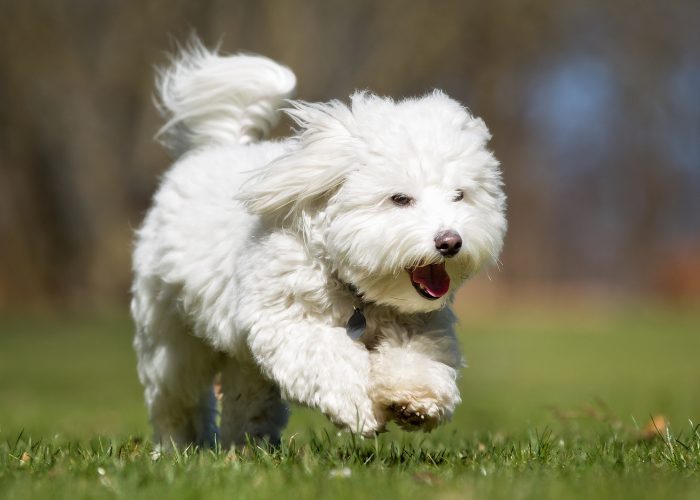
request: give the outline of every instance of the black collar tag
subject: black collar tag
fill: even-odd
[[[352,315],[349,319],[346,325],[346,333],[352,340],[356,341],[360,340],[365,332],[366,328],[366,319],[364,315],[361,310],[355,307]]]

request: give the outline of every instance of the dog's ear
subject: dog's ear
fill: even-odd
[[[339,100],[321,104],[291,101],[291,108],[284,110],[299,127],[297,136],[289,152],[274,160],[247,182],[237,197],[251,213],[280,220],[288,220],[308,208],[317,205],[329,196],[341,185],[347,174],[356,164],[356,155],[359,142],[351,132],[354,122],[352,111]]]

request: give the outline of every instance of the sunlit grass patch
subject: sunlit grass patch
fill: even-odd
[[[546,430],[513,437],[486,435],[458,439],[448,443],[426,443],[421,438],[412,436],[391,440],[360,440],[347,435],[338,436],[309,430],[304,438],[292,437],[276,449],[252,444],[240,450],[200,449],[192,447],[162,453],[147,440],[136,438],[117,439],[98,437],[82,442],[55,440],[45,443],[20,434],[14,442],[0,443],[0,491],[6,494],[5,498],[24,496],[145,498],[157,491],[171,498],[187,498],[194,494],[217,498],[231,495],[237,497],[274,498],[280,495],[378,498],[385,495],[412,494],[510,496],[538,498],[547,493],[563,492],[568,497],[585,497],[594,492],[614,492],[632,497],[652,497],[660,491],[688,494],[700,492],[700,434],[696,426],[676,434],[669,430],[653,439],[641,440],[632,436],[621,436],[612,431],[598,435],[596,439],[583,439],[574,435],[558,435]]]

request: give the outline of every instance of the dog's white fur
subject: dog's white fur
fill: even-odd
[[[354,93],[349,105],[336,101],[320,104],[285,100],[293,93],[296,79],[290,70],[266,58],[246,55],[221,56],[195,44],[160,75],[160,103],[168,121],[161,131],[165,143],[180,157],[166,174],[136,240],[132,308],[137,330],[135,341],[139,372],[156,438],[164,444],[220,441],[225,447],[261,437],[277,442],[288,418],[285,399],[318,408],[339,426],[368,436],[381,431],[390,419],[407,429],[429,429],[449,419],[460,398],[456,382],[461,360],[453,328],[455,320],[449,305],[460,283],[497,259],[506,229],[499,164],[486,148],[490,135],[483,122],[438,90],[421,98],[396,101],[366,93]],[[450,292],[436,301],[425,300],[413,287],[407,269],[444,261],[451,280]],[[298,128],[294,137],[281,141],[256,142],[267,134],[285,101]],[[465,246],[453,258],[445,259],[435,250],[435,235],[448,228],[461,234]],[[345,329],[356,305],[362,308],[368,327],[360,341],[352,341]],[[219,438],[212,384],[216,373],[221,373],[223,400]],[[390,198],[400,192],[415,198],[410,206],[396,206]],[[465,199],[454,201],[460,189]]]

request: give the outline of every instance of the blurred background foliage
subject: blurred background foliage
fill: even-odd
[[[243,50],[267,55],[292,67],[299,79],[298,97],[308,100],[344,98],[358,88],[401,98],[441,88],[485,119],[493,134],[492,147],[502,162],[508,195],[510,228],[500,268],[472,294],[537,290],[541,296],[559,296],[562,290],[604,291],[606,295],[654,296],[675,301],[696,300],[700,292],[700,4],[697,0],[623,0],[357,1],[0,0],[0,308],[124,306],[128,299],[131,241],[170,158],[151,138],[161,123],[152,103],[154,67],[166,63],[176,44],[195,31],[209,46],[219,43],[225,52]]]

